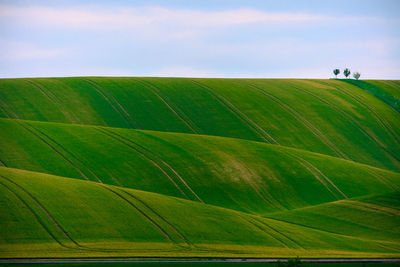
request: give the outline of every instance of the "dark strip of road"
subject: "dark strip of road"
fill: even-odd
[[[180,259],[149,259],[127,258],[87,258],[83,259],[0,259],[0,264],[62,264],[81,263],[85,264],[120,263],[268,263],[287,262],[288,259],[228,259]],[[396,259],[298,259],[302,262],[307,263],[377,263],[396,262],[400,262],[400,258]]]

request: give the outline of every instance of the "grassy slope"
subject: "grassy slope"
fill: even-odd
[[[368,82],[382,88],[384,90],[389,94],[393,96],[397,101],[398,103],[400,100],[400,81],[394,80],[372,80]]]
[[[362,236],[362,238],[340,235],[234,211],[213,206],[152,193],[66,178],[8,168],[0,167],[0,193],[7,196],[0,201],[1,220],[4,227],[0,228],[0,256],[5,257],[19,257],[29,255],[36,257],[60,255],[65,256],[100,256],[147,255],[151,253],[173,255],[203,255],[250,256],[264,257],[273,253],[277,256],[286,256],[293,255],[317,257],[322,255],[339,256],[395,256],[400,246],[397,238],[399,229],[381,229],[381,235]]]
[[[400,191],[379,195],[365,196],[346,200],[342,200],[315,206],[289,211],[269,214],[265,217],[277,219],[299,225],[305,225],[314,229],[318,229],[329,232],[363,238],[385,239],[390,236],[394,240],[400,240]]]
[[[393,108],[395,110],[400,113],[400,82],[395,80],[371,80],[365,81],[347,80],[343,80],[360,88],[375,96],[376,97]]]
[[[0,257],[91,256],[172,256],[283,257],[298,255],[305,257],[398,257],[400,249],[399,217],[400,117],[394,106],[399,98],[399,81],[369,81],[362,84],[331,80],[196,79],[166,78],[118,78],[84,77],[70,78],[0,79],[0,117],[25,120],[0,119],[0,164],[11,168],[0,168]],[[379,90],[379,95],[370,94],[370,88]],[[13,168],[42,172],[34,173]],[[44,173],[73,178],[55,177]]]
[[[399,188],[400,174],[336,158],[280,146],[238,139],[173,133],[168,133],[64,124],[35,122],[0,119],[0,160],[9,167],[29,170],[69,177],[84,179],[164,194],[238,210],[260,214],[278,210],[291,209],[333,201],[349,197],[390,192]]]
[[[0,116],[33,120],[90,124],[117,127],[202,134],[231,137],[274,143],[354,160],[381,168],[400,170],[400,119],[397,112],[381,101],[359,87],[339,81],[331,80],[279,80],[151,78],[111,78],[89,77],[79,78],[0,79]]]

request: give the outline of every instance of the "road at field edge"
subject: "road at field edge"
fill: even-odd
[[[0,264],[65,264],[76,263],[74,264],[83,263],[93,264],[112,263],[259,263],[268,263],[287,262],[289,259],[213,259],[203,259],[205,260],[197,259],[190,259],[186,260],[178,259],[162,259],[124,258],[106,258],[102,259],[96,258],[86,258],[84,259],[0,259]],[[300,259],[301,262],[308,263],[376,263],[383,262],[381,263],[392,262],[400,262],[400,258],[398,259]]]

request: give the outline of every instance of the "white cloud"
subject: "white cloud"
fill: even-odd
[[[0,78],[12,78],[35,77],[55,77],[78,76],[111,76],[115,77],[120,76],[141,76],[136,73],[119,68],[105,67],[103,68],[101,67],[83,66],[79,64],[68,64],[68,66],[59,65],[45,64],[37,63],[39,64],[32,64],[17,66],[13,65],[11,68],[7,66],[3,69],[0,63]],[[32,68],[33,65],[36,68]]]
[[[201,70],[188,66],[169,66],[161,69],[147,76],[164,77],[195,77],[199,78],[212,77],[223,77],[223,75],[218,75],[218,74],[207,71]]]
[[[66,49],[58,48],[46,48],[40,47],[32,43],[2,39],[0,39],[0,59],[4,61],[34,60],[37,59],[44,60],[52,58],[59,58],[68,54],[68,52]]]
[[[35,24],[46,27],[78,28],[91,29],[118,26],[124,27],[127,26],[149,24],[154,18],[146,16],[132,10],[119,9],[117,10],[93,10],[87,7],[70,9],[44,7],[40,6],[32,7],[21,7],[2,5],[0,8],[0,18],[5,19],[13,19],[20,23]]]
[[[3,20],[3,24],[9,21],[30,25],[37,25],[43,27],[54,27],[80,29],[94,29],[99,30],[129,28],[136,28],[151,25],[165,26],[167,24],[171,24],[181,28],[190,27],[222,27],[231,25],[235,25],[257,23],[287,23],[292,24],[297,23],[330,21],[334,20],[357,21],[365,19],[356,17],[335,17],[320,15],[301,13],[270,13],[253,9],[237,9],[221,11],[204,11],[184,9],[172,9],[157,7],[127,8],[128,7],[106,9],[93,6],[82,6],[75,8],[56,8],[41,6],[34,6],[26,7],[6,5],[0,5],[0,20]]]
[[[351,65],[362,72],[362,77],[388,74],[394,76],[399,76],[397,60],[399,41],[396,35],[380,37],[386,24],[381,24],[374,28],[376,23],[388,23],[394,22],[383,18],[356,16],[352,17],[302,13],[282,13],[266,12],[254,9],[231,9],[219,11],[208,11],[154,7],[128,7],[78,6],[71,8],[36,6],[14,6],[10,4],[0,4],[0,35],[15,41],[0,40],[0,69],[4,74],[13,67],[15,73],[29,73],[44,76],[89,75],[140,75],[163,76],[201,77],[326,77],[330,75],[330,66],[339,67]],[[355,34],[340,30],[345,23],[346,29],[362,29],[366,34],[365,38],[353,30]],[[329,36],[329,28],[339,29]],[[372,34],[366,33],[370,26]],[[396,29],[392,24],[389,29]],[[97,69],[99,65],[105,69]]]

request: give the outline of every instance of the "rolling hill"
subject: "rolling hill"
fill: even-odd
[[[248,212],[261,214],[266,212],[291,209],[370,194],[377,194],[400,189],[400,173],[393,172],[329,156],[281,146],[239,139],[199,135],[157,132],[106,127],[86,126],[0,119],[0,135],[4,141],[1,145],[2,163],[8,167],[28,170],[148,191]]]
[[[0,79],[0,166],[0,222],[0,257],[107,257],[112,256],[249,257],[398,257],[400,253],[400,115],[396,107],[400,86],[398,81],[352,81],[328,80],[141,78],[77,77],[73,78],[44,78]]]
[[[264,142],[297,148],[334,156],[392,170],[400,170],[400,119],[397,112],[385,103],[359,87],[340,81],[328,80],[208,79],[140,78],[116,78],[84,77],[78,78],[0,79],[0,90],[1,116],[28,120],[85,124],[104,126],[231,137]],[[393,83],[392,90],[400,91],[398,83]]]
[[[364,227],[374,228],[375,220],[364,221],[362,225],[352,227],[347,234],[355,229],[367,235],[352,236],[275,219],[265,218],[222,208],[153,193],[60,177],[8,168],[0,167],[0,179],[3,207],[12,207],[7,210],[2,210],[2,223],[7,226],[1,230],[3,249],[2,255],[8,257],[27,255],[36,251],[36,257],[73,256],[127,256],[159,255],[170,256],[206,256],[255,257],[272,253],[276,256],[300,255],[305,256],[359,256],[364,257],[395,256],[400,248],[398,240],[400,233],[398,226],[399,218],[392,218],[387,210],[398,213],[398,209],[375,205],[374,213],[381,213],[379,218],[385,222],[385,227],[378,230],[378,237],[373,232],[369,236]],[[351,212],[354,220],[363,218],[363,212],[354,213],[351,205],[354,200],[344,200],[339,203],[331,203],[333,207],[345,207],[341,212]],[[385,195],[359,201],[360,205],[385,198]],[[314,210],[329,212],[329,207],[318,207]],[[14,232],[7,231],[7,227],[12,227]]]

